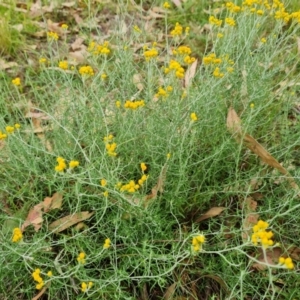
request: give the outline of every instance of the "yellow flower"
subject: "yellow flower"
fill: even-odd
[[[213,76],[217,78],[222,78],[224,75],[225,74],[220,72],[220,68],[218,67],[216,68],[215,69],[213,73]]]
[[[193,236],[192,243],[192,248],[193,252],[198,252],[202,250],[202,246],[205,242],[205,236],[203,234],[199,234],[201,235],[198,235],[194,237]]]
[[[253,104],[255,103],[251,103],[250,106],[251,109],[253,109],[255,105]]]
[[[217,34],[217,38],[222,38],[224,35],[225,34],[219,33]]]
[[[37,282],[36,287],[37,290],[43,289],[41,288],[44,286],[44,282],[41,276],[40,275],[41,272],[40,269],[35,269],[35,270],[32,274],[32,276],[34,280],[35,281]]]
[[[119,108],[121,107],[121,103],[118,99],[115,103],[116,107]]]
[[[82,282],[81,287],[82,292],[86,292],[87,291],[87,287],[88,287],[86,283],[84,282]]]
[[[54,41],[58,40],[59,37],[57,33],[53,32],[49,31],[51,32],[47,32],[47,36],[50,41],[56,40]]]
[[[100,183],[102,187],[105,187],[107,185],[107,181],[105,179],[101,179]]]
[[[140,165],[142,172],[143,172],[147,169],[147,165],[146,164],[142,162]]]
[[[170,159],[171,155],[171,153],[167,153],[167,159]]]
[[[183,27],[177,22],[174,29],[171,31],[171,35],[174,37],[182,35]]]
[[[111,245],[111,241],[108,237],[107,240],[106,238],[103,246],[104,249],[108,249]]]
[[[12,134],[14,132],[15,128],[16,127],[10,126],[6,126],[5,129],[7,133]]]
[[[81,290],[82,292],[86,292],[93,286],[93,282],[88,282],[88,284],[84,282],[82,282],[81,285]]]
[[[103,196],[106,197],[108,197],[109,193],[110,192],[106,191],[104,193],[103,191]]]
[[[229,25],[230,26],[235,26],[236,24],[234,19],[232,18],[225,18],[225,23]]]
[[[20,86],[21,84],[21,79],[18,77],[16,77],[16,78],[12,80],[12,84],[16,86]]]
[[[83,76],[94,76],[94,71],[91,66],[87,65],[88,66],[83,66],[79,68],[79,73]]]
[[[79,166],[79,161],[73,160],[72,159],[69,163],[69,168],[72,169]]]
[[[16,242],[15,243],[20,241],[20,239],[21,241],[23,237],[22,232],[20,228],[15,228],[14,227],[13,232],[12,242]]]
[[[58,65],[58,67],[64,70],[67,70],[68,68],[68,62],[66,61],[60,61]]]
[[[269,225],[268,223],[261,220],[259,220],[253,227],[252,229],[253,231],[251,238],[252,243],[256,246],[258,246],[259,242],[261,244],[263,248],[268,248],[268,247],[273,245],[274,243],[274,241],[272,239],[273,235],[274,235],[272,231],[266,231]]]
[[[136,25],[133,26],[134,31],[136,31],[138,33],[142,33],[142,30]]]
[[[192,121],[197,121],[198,119],[196,113],[192,112],[194,113],[191,113],[190,117]]]
[[[68,25],[66,24],[62,24],[61,27],[62,29],[67,30],[68,29]]]
[[[3,133],[0,131],[0,140],[7,138],[7,134]]]
[[[102,81],[103,80],[107,79],[107,77],[108,77],[106,73],[102,73],[101,76]]]
[[[164,8],[168,9],[172,6],[167,2],[165,2],[163,5]]]
[[[210,24],[218,26],[218,27],[222,25],[222,20],[220,20],[214,17],[215,16],[210,16],[209,18],[209,22]]]
[[[78,263],[81,264],[85,264],[86,260],[85,261],[86,255],[84,252],[80,252],[77,258]]]
[[[266,41],[266,38],[261,38],[261,42],[263,43],[266,43],[267,39]]]
[[[280,257],[279,260],[279,264],[284,264],[286,268],[292,270],[290,269],[294,269],[294,265],[291,258],[289,256],[288,258]]]
[[[52,271],[48,271],[47,274],[48,277],[52,277],[53,275]]]
[[[66,163],[64,158],[60,157],[59,156],[56,160],[58,164],[55,168],[56,171],[59,172],[63,172],[67,167]]]
[[[151,49],[144,51],[144,53],[143,54],[147,62],[148,60],[149,62],[149,60],[154,58],[158,56],[158,52],[156,48],[154,47],[151,48]]]

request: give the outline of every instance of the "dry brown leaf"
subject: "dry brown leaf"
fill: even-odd
[[[164,300],[170,300],[174,297],[173,296],[176,289],[177,284],[176,282],[174,283],[170,286],[167,289],[163,297]]]
[[[21,228],[22,232],[23,231],[30,225],[34,225],[33,226],[36,232],[37,231],[41,228],[43,221],[43,213],[52,210],[52,209],[61,208],[62,202],[62,194],[58,193],[54,193],[52,197],[46,197],[43,202],[40,203],[36,205],[30,210],[26,219]]]
[[[74,66],[78,65],[80,63],[84,63],[86,60],[87,55],[87,51],[84,49],[82,49],[77,51],[71,52],[69,52],[68,57],[68,59],[74,61],[72,62]]]
[[[141,74],[137,73],[139,74],[134,74],[133,77],[133,81],[134,85],[138,88],[139,91],[142,91],[144,88],[144,86],[142,82],[143,82],[143,78]]]
[[[19,65],[15,62],[8,62],[4,61],[6,60],[0,59],[0,70],[4,70],[9,69],[15,67],[16,67]]]
[[[227,128],[230,133],[234,135],[238,134],[242,134],[241,121],[234,109],[231,107],[230,107],[228,112],[227,119]]]
[[[76,4],[75,1],[71,1],[73,2],[66,2],[62,3],[63,8],[64,7],[68,7],[68,8],[72,7]]]
[[[244,242],[248,241],[248,239],[250,236],[251,235],[253,226],[258,222],[259,218],[259,214],[254,212],[252,213],[248,213],[244,219],[243,222],[243,227],[242,238]]]
[[[49,230],[51,230],[55,233],[57,233],[61,232],[70,227],[91,217],[94,213],[95,212],[82,211],[84,212],[80,212],[70,215],[66,216],[55,221],[49,225]]]
[[[181,1],[179,0],[172,0],[173,4],[174,3],[176,7],[180,8],[181,6]]]
[[[43,216],[42,208],[43,210],[44,205],[43,203],[39,203],[30,210],[27,217],[25,221],[22,225],[21,227],[22,233],[29,225],[33,225],[33,226],[36,232],[37,231],[41,228],[43,221],[42,214]]]
[[[62,205],[63,194],[57,192],[55,193],[54,193],[52,197],[46,197],[44,200],[44,212],[47,212],[54,209],[60,209]]]
[[[234,109],[230,107],[228,112],[227,119],[227,128],[229,132],[233,134],[238,143],[243,142],[244,145],[254,153],[260,157],[262,161],[272,167],[277,169],[281,173],[288,176],[287,178],[290,183],[291,187],[295,189],[300,189],[296,183],[287,170],[283,167],[281,165],[270,153],[251,136],[247,134],[243,135],[241,127],[241,123],[240,119]]]
[[[56,23],[52,22],[49,18],[47,21],[47,30],[50,31],[57,33],[59,35],[64,35],[66,33],[65,28],[64,30],[61,26],[61,23]]]
[[[210,274],[206,274],[208,275],[204,275],[199,278],[209,278],[217,282],[218,282],[222,289],[226,292],[228,291],[228,288],[225,281],[220,277],[218,275]]]
[[[168,168],[167,164],[165,164],[162,169],[156,185],[152,188],[151,193],[152,194],[147,195],[145,199],[146,201],[151,199],[155,199],[157,196],[157,194],[158,192],[163,193],[163,187],[166,179],[166,175],[167,169]]]
[[[287,251],[289,255],[289,257],[290,257],[294,260],[298,260],[299,262],[300,258],[300,248],[296,246],[291,246]]]
[[[188,69],[185,74],[185,87],[187,87],[191,84],[192,80],[194,77],[196,73],[197,63],[198,65],[198,60],[196,59]]]
[[[83,23],[83,19],[80,17],[78,13],[74,13],[76,14],[73,14],[73,18],[74,16],[75,21],[78,25],[82,23]]]
[[[50,285],[52,283],[48,282],[36,296],[31,299],[34,300],[38,300],[46,291]]]
[[[77,37],[75,41],[71,44],[71,49],[74,51],[80,49],[82,49],[83,44],[84,40],[83,38]],[[87,47],[85,46],[84,46],[85,48]]]
[[[209,218],[217,216],[221,213],[227,208],[224,207],[214,207],[210,209],[195,221],[195,223],[197,223]]]
[[[266,263],[267,264],[271,265],[275,265],[278,263],[279,257],[281,257],[283,252],[281,248],[277,247],[274,248],[265,250],[265,255],[262,249],[259,249],[260,254],[259,255],[257,258],[257,259],[259,262],[253,264],[252,267],[257,270],[265,270],[267,267]]]

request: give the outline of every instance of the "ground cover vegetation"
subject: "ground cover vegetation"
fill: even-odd
[[[300,8],[298,3],[273,0],[214,1],[86,1],[44,1],[4,2],[0,4],[0,111],[0,217],[1,221],[0,240],[0,299],[277,299],[299,299],[299,231],[300,214],[299,165],[299,120],[300,108],[299,99]]]

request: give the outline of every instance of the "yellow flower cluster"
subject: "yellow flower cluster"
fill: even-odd
[[[159,87],[158,91],[155,95],[155,97],[159,98],[160,97],[164,98],[168,97],[169,93],[167,92],[171,92],[173,90],[172,86],[167,86],[166,89],[165,89],[161,87]]]
[[[42,57],[39,59],[39,63],[42,64],[47,64],[48,62],[46,58],[44,57]]]
[[[118,154],[115,151],[117,147],[117,144],[114,142],[112,142],[114,137],[112,134],[111,134],[106,137],[104,137],[104,141],[106,150],[109,156],[115,156]]]
[[[37,282],[36,287],[37,290],[43,289],[41,288],[44,286],[44,282],[41,276],[40,275],[41,272],[40,269],[37,268],[32,274],[32,276],[35,282]]]
[[[173,55],[183,55],[184,57],[183,59],[184,63],[188,64],[192,64],[195,60],[195,58],[194,57],[190,57],[191,51],[190,47],[182,45],[183,46],[179,46],[176,50],[175,48],[172,52]]]
[[[145,104],[144,100],[137,100],[135,101],[127,100],[124,105],[124,107],[129,109],[136,110],[137,108],[145,106]]]
[[[220,68],[218,67],[217,66],[213,72],[213,76],[217,78],[221,78],[224,77],[224,73],[220,72]]]
[[[62,24],[61,27],[62,29],[67,30],[68,29],[68,25],[66,24]]]
[[[222,60],[221,58],[217,58],[215,53],[211,53],[207,56],[203,57],[203,62],[205,65],[214,64],[219,64],[223,61]]]
[[[69,66],[68,67],[68,62],[66,61],[60,61],[58,65],[58,67],[64,70],[67,70]]]
[[[120,189],[120,191],[126,191],[130,193],[133,193],[137,191],[144,183],[148,178],[148,175],[146,175],[143,173],[147,170],[147,166],[146,164],[142,162],[140,165],[141,170],[143,174],[139,180],[138,179],[138,183],[134,183],[136,182],[134,180],[130,180],[129,183],[123,185],[120,183],[117,185]]]
[[[279,260],[279,264],[281,264],[285,266],[286,268],[292,270],[290,269],[294,269],[294,265],[291,258],[287,257],[288,258],[280,257]]]
[[[226,7],[227,7],[229,11],[236,13],[241,11],[241,7],[237,5],[236,5],[232,2],[228,2],[226,3]]]
[[[59,172],[63,172],[67,167],[67,165],[65,159],[61,157],[58,157],[56,160],[58,164],[55,167],[55,171]],[[69,168],[72,169],[79,166],[79,161],[73,160],[72,159],[69,163]]]
[[[21,79],[18,77],[17,77],[12,80],[12,84],[16,86],[20,86],[21,84]]]
[[[138,33],[142,33],[142,30],[136,25],[133,26],[134,31]]]
[[[87,282],[89,283],[82,282],[81,285],[81,290],[82,292],[86,292],[93,286],[93,282]]]
[[[60,157],[56,157],[58,158],[56,160],[58,164],[59,165],[55,166],[55,171],[59,172],[63,172],[67,167],[66,163],[64,158]]]
[[[134,181],[135,180],[130,180],[129,183],[125,184],[121,186],[120,191],[126,191],[130,193],[132,193],[136,192],[139,188],[140,187],[138,183],[137,185]]]
[[[94,71],[91,66],[87,65],[88,66],[83,66],[79,68],[79,73],[83,76],[94,76]]]
[[[183,31],[183,28],[178,22],[175,24],[175,28],[171,31],[171,35],[174,37],[179,36],[181,36]]]
[[[5,129],[6,133],[3,133],[0,129],[0,140],[7,138],[7,134],[11,134],[14,133],[15,130],[20,128],[21,126],[21,125],[17,123],[13,126],[6,126]]]
[[[225,23],[228,24],[228,25],[233,27],[236,26],[236,23],[234,19],[232,18],[225,18]]]
[[[89,44],[88,51],[95,55],[109,55],[111,51],[109,48],[109,42],[105,40],[103,44],[99,44],[93,41]]]
[[[256,225],[253,226],[253,233],[251,237],[252,244],[253,243],[256,247],[259,243],[261,244],[263,248],[267,248],[273,245],[274,243],[275,242],[271,239],[274,235],[272,231],[266,231],[266,230],[269,226],[270,225],[266,222],[261,220],[259,220]]]
[[[146,164],[142,162],[140,165],[142,172],[145,173],[143,172],[147,170],[147,165]]]
[[[195,112],[191,113],[190,117],[192,121],[197,121],[198,119],[198,118]]]
[[[23,236],[22,232],[20,228],[14,228],[13,231],[12,242],[16,243],[22,240]]]
[[[47,32],[47,36],[50,41],[56,40],[54,41],[58,40],[59,37],[57,33],[50,31],[51,32]]]
[[[192,52],[190,47],[182,45],[183,46],[180,46],[176,49],[175,49],[171,52],[175,55],[179,54],[182,55],[190,55],[191,53]]]
[[[69,168],[72,169],[79,166],[79,161],[73,160],[72,159],[69,163]]]
[[[86,260],[85,261],[86,255],[84,252],[80,252],[77,258],[78,263],[81,264],[85,264]]]
[[[167,9],[168,9],[172,6],[167,2],[164,2],[163,7]]]
[[[111,245],[111,241],[108,237],[106,240],[105,238],[105,241],[103,245],[103,249],[108,249]]]
[[[171,71],[175,71],[175,76],[180,79],[184,77],[185,71],[183,67],[181,66],[179,62],[175,60],[171,60],[168,67],[164,69],[165,74],[167,74]]]
[[[209,19],[209,23],[213,25],[215,25],[219,27],[221,26],[223,21],[219,19],[214,17],[215,16],[210,16]]]
[[[145,58],[146,61],[150,61],[149,60],[157,57],[158,55],[158,50],[154,47],[152,47],[152,48],[148,50],[144,49],[144,53],[143,54]]]
[[[193,236],[192,243],[192,249],[194,252],[198,252],[202,250],[202,245],[203,245],[205,241],[205,236],[203,234],[199,234],[201,235],[198,235],[194,237]]]
[[[233,65],[234,63],[234,61],[230,59],[229,59],[228,55],[223,55],[222,58],[218,57],[217,57],[215,53],[211,53],[207,56],[203,57],[203,64],[206,65],[220,64],[223,63],[224,60],[225,64]],[[213,72],[213,76],[217,78],[221,78],[224,77],[224,73],[222,72],[221,71],[219,67],[216,67]],[[230,66],[227,68],[228,73],[232,73],[234,70],[234,68]]]

